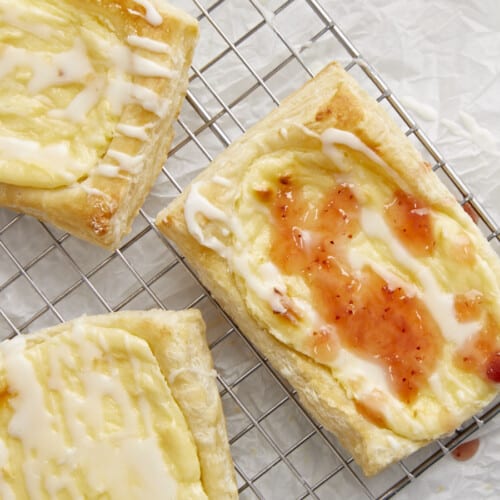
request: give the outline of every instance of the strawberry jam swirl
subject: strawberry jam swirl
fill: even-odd
[[[310,290],[315,308],[325,324],[319,331],[312,332],[307,349],[316,360],[327,363],[334,360],[340,345],[364,359],[377,363],[385,370],[390,386],[399,399],[407,403],[414,401],[434,370],[442,351],[444,340],[439,327],[423,301],[415,296],[408,296],[402,288],[394,288],[368,266],[355,273],[349,264],[348,248],[360,232],[360,207],[352,188],[346,184],[338,185],[325,195],[319,203],[306,200],[302,189],[290,174],[279,177],[279,187],[266,201],[272,213],[272,237],[270,255],[272,262],[286,275],[301,275]],[[396,191],[393,201],[385,206],[385,220],[398,239],[413,255],[418,257],[432,255],[435,248],[430,211],[421,201],[401,191]],[[498,374],[496,354],[493,363],[487,366],[472,364],[471,370]],[[486,338],[495,337],[489,332],[485,332]]]

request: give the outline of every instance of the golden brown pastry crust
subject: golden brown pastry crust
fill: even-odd
[[[220,398],[216,384],[212,358],[206,342],[205,333],[205,325],[199,311],[192,309],[181,311],[152,310],[148,311],[127,311],[95,316],[84,317],[43,330],[26,337],[27,345],[43,342],[45,338],[55,336],[71,328],[72,324],[78,322],[79,327],[91,326],[121,329],[146,341],[150,348],[175,399],[186,419],[196,445],[200,462],[203,488],[210,499],[226,499],[237,498],[237,493],[234,470],[227,437],[224,417]]]
[[[228,179],[232,185],[238,185],[244,174],[243,165],[251,164],[252,160],[267,151],[286,150],[287,144],[295,145],[317,140],[306,135],[297,127],[289,124],[302,125],[319,134],[331,127],[345,130],[354,134],[375,152],[400,175],[410,192],[416,193],[432,206],[437,207],[457,220],[476,236],[478,252],[495,274],[500,276],[500,267],[497,257],[469,218],[423,160],[408,140],[383,110],[338,64],[333,63],[295,93],[283,101],[280,107],[267,116],[218,157],[194,182],[213,179],[216,175]],[[184,215],[184,204],[189,192],[190,187],[168,207],[157,216],[158,228],[177,245],[204,284],[228,314],[271,363],[296,389],[303,404],[318,421],[337,436],[341,443],[348,449],[367,475],[375,474],[388,465],[404,457],[426,444],[427,440],[411,440],[375,425],[364,418],[328,369],[277,340],[250,314],[235,277],[228,268],[227,263],[218,253],[201,245],[189,232]],[[476,408],[476,412],[487,402],[479,401]],[[277,133],[282,127],[286,127],[286,134]]]
[[[151,90],[172,102],[165,117],[160,119],[137,104],[128,104],[123,108],[120,123],[152,124],[147,142],[115,133],[107,149],[133,156],[142,155],[144,159],[133,173],[121,172],[120,177],[90,176],[85,182],[85,188],[78,182],[65,188],[53,189],[42,189],[23,187],[0,183],[0,205],[22,212],[51,223],[73,235],[111,250],[116,248],[125,234],[130,231],[132,223],[157,177],[167,157],[173,136],[172,126],[180,111],[187,88],[189,68],[198,36],[197,22],[182,11],[165,3],[157,4],[153,2],[164,21],[157,27],[133,12],[145,14],[145,8],[132,0],[68,0],[83,9],[98,10],[106,16],[123,43],[130,34],[169,44],[171,51],[167,54],[161,54],[167,67],[178,71],[179,76],[173,79],[155,77],[133,76],[131,80]],[[102,159],[102,163],[113,163],[106,154]]]

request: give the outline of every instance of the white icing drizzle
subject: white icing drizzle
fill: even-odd
[[[273,312],[280,314],[286,313],[287,309],[282,302],[282,298],[286,295],[287,290],[281,274],[274,264],[270,262],[262,264],[256,269],[252,269],[250,256],[248,252],[242,251],[241,253],[232,256],[231,262],[233,270],[243,277],[249,288],[262,300],[270,304]]]
[[[88,59],[86,49],[82,40],[77,38],[72,49],[52,55],[49,63],[46,54],[42,53],[34,52],[21,48],[10,46],[5,47],[0,60],[0,79],[13,70],[20,67],[29,67],[32,71],[32,75],[27,87],[30,94],[35,94],[53,85],[80,82],[89,74],[93,71],[92,65]]]
[[[127,38],[127,42],[132,46],[150,51],[151,52],[168,54],[171,50],[170,46],[166,43],[152,39],[147,37],[143,37],[135,35],[129,35]]]
[[[14,413],[7,427],[8,432],[11,436],[20,440],[26,454],[23,470],[30,475],[26,479],[26,485],[30,496],[37,499],[42,489],[38,472],[40,465],[39,460],[33,459],[33,452],[42,454],[48,450],[60,451],[60,439],[53,429],[53,417],[46,408],[43,389],[38,382],[34,367],[24,355],[25,338],[17,337],[2,345],[2,350],[5,355],[4,363],[8,384],[16,396],[10,400]]]
[[[117,131],[123,135],[127,137],[138,139],[142,141],[147,141],[149,138],[147,131],[152,128],[152,125],[150,124],[139,126],[124,124],[117,124]]]
[[[411,213],[421,216],[429,215],[431,212],[431,210],[429,208],[426,207],[413,209],[412,208]]]
[[[330,128],[321,133],[320,139],[323,145],[323,149],[326,155],[331,157],[341,168],[344,162],[342,152],[334,146],[337,144],[343,145],[362,153],[371,160],[381,166],[387,167],[387,164],[371,149],[367,146],[357,137],[352,133],[342,130]]]
[[[179,74],[178,71],[169,69],[162,65],[151,60],[135,54],[133,54],[132,58],[131,69],[131,73],[142,76],[171,78],[172,79],[177,78]]]
[[[214,183],[224,187],[231,187],[232,184],[230,180],[224,177],[217,175],[212,178],[212,182],[214,182]]]
[[[353,396],[357,399],[362,399],[362,397],[371,393],[375,388],[387,393],[391,392],[384,369],[380,365],[361,358],[350,352],[345,349],[340,349],[338,354],[332,363],[332,367],[342,373],[342,377],[351,381],[356,382],[356,390],[353,391]]]
[[[160,97],[157,93],[148,88],[135,83],[126,81],[122,79],[112,79],[109,84],[106,93],[106,97],[110,103],[112,111],[115,115],[120,115],[123,109],[126,104],[135,103],[139,104],[145,109],[155,114],[161,118],[165,117],[171,103],[169,99]]]
[[[141,167],[144,161],[144,155],[137,155],[133,156],[114,150],[109,149],[107,155],[111,158],[115,159],[119,164],[120,168],[129,172],[133,173],[137,171],[137,169]]]
[[[100,190],[89,185],[89,179],[86,179],[85,181],[78,184],[78,187],[77,185],[73,185],[74,188],[79,187],[81,187],[86,194],[90,196],[104,197],[109,199],[110,198],[107,194]]]
[[[463,323],[458,321],[455,314],[454,301],[454,295],[443,291],[433,274],[431,270],[410,254],[393,234],[382,216],[374,211],[364,208],[361,212],[360,222],[364,232],[369,237],[378,239],[386,243],[393,256],[402,267],[410,270],[418,279],[422,289],[417,291],[417,296],[423,301],[441,330],[441,332],[445,339],[457,345],[461,344],[482,327],[479,321]],[[415,293],[414,289],[410,288],[409,293]]]
[[[396,290],[398,287],[403,289],[407,297],[414,297],[418,295],[418,289],[415,285],[404,280],[389,269],[385,265],[370,257],[370,248],[363,252],[363,246],[357,245],[356,244],[349,250],[348,257],[349,263],[355,272],[361,271],[366,265],[372,268],[387,283],[389,290]]]
[[[83,122],[91,109],[97,104],[104,90],[106,84],[103,77],[97,77],[87,84],[81,92],[77,94],[68,106],[64,109],[49,110],[47,114],[50,117],[71,121],[79,123]]]
[[[128,335],[125,339],[125,346],[130,359],[130,363],[132,367],[136,393],[138,394],[138,398],[140,411],[146,431],[152,434],[154,431],[153,418],[150,406],[148,404],[146,399],[143,394],[139,383],[141,376],[141,366],[139,361],[133,354],[130,347],[130,338]]]
[[[200,213],[208,219],[221,222],[230,228],[231,224],[230,217],[224,212],[213,205],[202,195],[199,190],[201,183],[192,183],[190,190],[185,202],[184,213],[185,218],[188,229],[192,236],[202,245],[215,251],[224,258],[229,258],[229,248],[214,236],[206,238],[197,218]]]
[[[114,178],[119,177],[124,177],[120,175],[120,166],[101,162],[94,169],[92,173],[95,175],[100,175],[104,177]]]
[[[159,63],[147,58],[141,56],[131,51],[129,47],[122,45],[112,45],[101,41],[97,43],[105,53],[107,53],[110,59],[114,64],[116,68],[119,72],[141,76],[152,77],[175,78],[178,76],[178,71],[172,70]]]
[[[328,128],[320,135],[301,124],[293,123],[292,125],[298,128],[307,135],[318,139],[321,141],[324,154],[328,156],[336,165],[340,169],[346,171],[349,167],[346,162],[344,154],[336,145],[342,145],[358,151],[362,153],[368,158],[377,164],[388,169],[386,162],[356,136],[350,132],[344,130],[333,128]]]
[[[10,137],[0,136],[0,152],[4,160],[15,160],[38,165],[50,171],[51,167],[55,164],[63,164],[67,167],[64,173],[69,183],[74,181],[78,178],[70,170],[80,171],[82,167],[76,160],[71,158],[70,149],[68,142],[55,143],[43,146],[38,142]]]
[[[162,24],[163,20],[162,16],[155,7],[151,1],[147,0],[134,0],[134,2],[142,6],[145,10],[145,14],[143,15],[136,11],[129,9],[130,12],[143,18],[150,24],[153,26],[158,26]]]
[[[133,156],[114,150],[109,149],[107,153],[108,157],[117,161],[119,165],[115,165],[104,162],[99,163],[92,173],[108,177],[124,177],[119,174],[120,170],[126,171],[130,173],[138,173],[144,162],[144,155],[137,155]]]

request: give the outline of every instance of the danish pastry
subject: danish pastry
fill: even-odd
[[[179,112],[186,90],[188,72],[198,34],[197,22],[176,8],[151,0],[66,0],[16,1],[0,0],[0,205],[28,214],[52,223],[78,237],[110,249],[117,247],[123,236],[130,231],[132,222],[156,178],[166,158],[173,134],[172,125]]]
[[[2,498],[87,498],[134,499],[237,498],[234,473],[212,361],[204,336],[204,324],[198,311],[190,310],[179,312],[153,310],[146,312],[125,312],[82,318],[32,334],[20,336],[0,344],[0,379],[2,404],[0,408],[0,494]]]
[[[338,64],[332,63],[226,150],[157,218],[158,226],[180,249],[208,289],[246,335],[296,389],[305,407],[347,447],[368,476],[455,428],[493,400],[498,393],[500,377],[500,260],[473,222],[382,108]]]

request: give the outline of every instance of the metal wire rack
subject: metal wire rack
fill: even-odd
[[[0,209],[0,338],[7,338],[67,320],[82,314],[94,314],[125,309],[199,307],[208,325],[208,339],[219,375],[218,381],[225,412],[241,498],[283,498],[280,493],[285,488],[294,498],[390,498],[500,412],[498,400],[447,438],[439,440],[372,479],[367,479],[350,457],[330,434],[314,422],[302,408],[294,392],[273,370],[231,322],[198,282],[177,251],[157,231],[151,220],[213,157],[293,89],[298,87],[314,73],[314,46],[321,43],[333,59],[339,60],[394,117],[462,204],[470,204],[486,237],[499,251],[500,231],[498,223],[488,214],[369,63],[363,57],[317,0],[269,0],[264,8],[257,0],[192,0],[188,6],[185,0],[177,3],[195,15],[200,23],[203,50],[193,64],[186,103],[176,126],[176,138],[167,165],[135,223],[132,233],[113,255],[99,250],[32,218]],[[303,40],[292,40],[286,19],[299,13],[303,18]],[[264,65],[256,63],[253,51],[257,45],[269,53]],[[252,109],[258,106],[260,116],[253,116]]]

